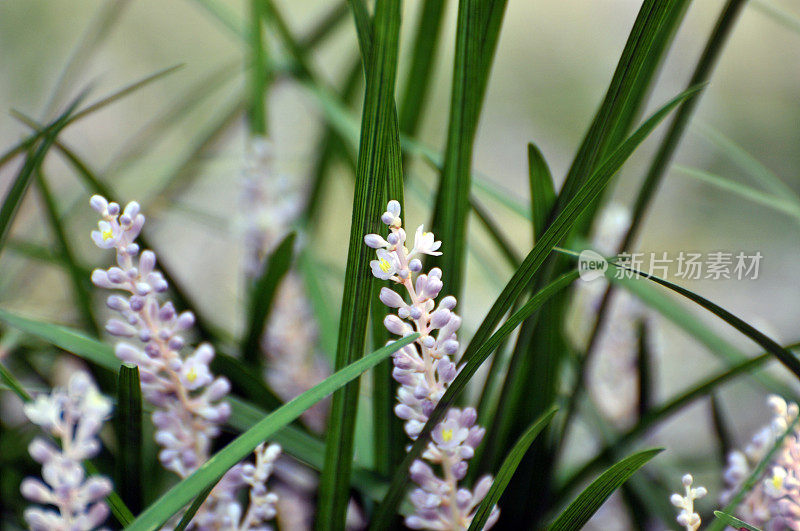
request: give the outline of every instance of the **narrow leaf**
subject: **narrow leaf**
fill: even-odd
[[[116,487],[128,507],[134,512],[140,512],[142,504],[142,404],[142,399],[138,367],[127,363],[120,366],[120,371],[118,377],[116,419],[116,431],[118,450],[116,477]]]
[[[493,508],[504,492],[517,467],[533,441],[549,423],[557,412],[557,408],[553,408],[532,424],[511,449],[497,473],[489,491],[477,509],[468,531],[478,531],[482,530]]]
[[[617,488],[624,484],[635,472],[663,450],[661,449],[650,449],[629,456],[608,469],[585,489],[581,493],[559,516],[548,529],[554,531],[581,529]]]
[[[528,152],[529,184],[530,188],[532,221],[534,230],[534,242],[538,241],[545,229],[547,221],[556,199],[556,194],[553,179],[549,168],[539,148],[534,143],[528,143]]]
[[[243,339],[241,349],[244,361],[252,367],[261,367],[261,351],[259,347],[279,285],[291,266],[296,232],[291,232],[277,245],[272,253],[264,263],[263,268],[252,288],[247,316],[248,327]]]
[[[726,525],[734,528],[740,531],[761,531],[760,529],[747,523],[724,512],[720,511],[714,511],[715,517],[721,521]]]

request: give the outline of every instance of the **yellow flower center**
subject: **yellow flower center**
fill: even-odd
[[[379,266],[380,268],[384,273],[388,272],[391,268],[391,264],[386,259],[382,258],[381,258],[379,262]]]
[[[444,442],[450,442],[453,438],[454,433],[452,429],[444,429],[442,433],[442,438]]]
[[[777,474],[775,474],[772,478],[772,482],[773,486],[777,489],[781,489],[783,484],[783,477]]]
[[[107,229],[102,231],[102,237],[104,241],[107,241],[113,238],[113,230],[110,228]]]
[[[197,378],[197,372],[195,368],[191,368],[188,372],[186,376],[186,379],[191,383],[193,383]]]

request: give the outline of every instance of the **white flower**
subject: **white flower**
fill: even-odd
[[[121,232],[115,225],[106,221],[99,221],[98,226],[99,230],[92,231],[91,236],[97,246],[103,249],[110,249],[115,247],[119,240]]]
[[[764,484],[765,494],[774,498],[781,498],[784,494],[784,484],[787,474],[786,470],[781,467],[777,466],[772,468],[772,476],[765,479]]]
[[[59,410],[52,399],[47,395],[38,395],[35,400],[24,405],[23,409],[29,420],[45,429],[49,429],[56,424]]]
[[[378,278],[384,280],[388,280],[397,273],[399,266],[398,260],[394,253],[390,253],[384,249],[377,249],[377,259],[370,262],[373,275]]]
[[[435,241],[434,234],[430,232],[423,232],[423,225],[421,225],[416,229],[414,247],[409,254],[409,256],[413,255],[417,253],[430,255],[433,256],[438,256],[443,253],[437,251],[441,245],[441,241]]]

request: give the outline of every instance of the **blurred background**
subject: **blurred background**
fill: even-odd
[[[104,33],[91,35],[94,20],[108,12],[109,1],[8,0],[0,4],[0,145],[4,151],[30,132],[8,112],[13,109],[37,121],[51,120],[82,88],[91,87],[90,102],[158,70],[178,64],[182,68],[69,127],[61,136],[125,200],[141,201],[164,260],[215,324],[236,334],[242,326],[242,229],[249,212],[242,208],[242,172],[247,133],[240,102],[246,87],[245,52],[239,24],[244,12],[243,2],[220,3],[230,24],[220,23],[204,0],[124,1]],[[790,0],[752,0],[743,11],[646,222],[639,249],[660,252],[761,251],[763,258],[758,280],[679,281],[786,344],[800,337],[800,246],[798,218],[750,200],[697,177],[697,169],[756,189],[767,174],[777,176],[792,192],[800,194],[800,6]],[[560,184],[610,80],[641,2],[631,0],[509,1],[476,143],[474,167],[486,180],[476,190],[520,254],[530,249],[530,225],[500,195],[523,207],[528,201],[526,145],[533,140],[541,149]],[[78,322],[65,272],[20,250],[28,243],[50,248],[52,240],[36,194],[28,194],[0,263],[0,305],[18,313],[68,325]],[[305,190],[315,161],[327,107],[323,96],[279,73],[269,91],[268,118],[277,172]],[[669,448],[662,460],[674,468],[674,484],[690,469],[712,493],[700,506],[713,506],[720,489],[718,452],[710,432],[711,417],[707,403],[701,401],[651,433],[652,442]],[[322,295],[338,309],[349,227],[353,183],[349,167],[339,162],[327,187],[316,227],[309,227],[306,244],[316,250],[326,268]],[[723,366],[720,360],[666,319],[660,321],[656,398],[668,397]],[[703,0],[692,3],[649,102],[652,110],[683,90],[723,1]],[[511,273],[474,218],[471,222],[467,290],[460,304],[469,337]],[[88,234],[94,223],[86,190],[56,151],[51,151],[44,167],[64,218],[66,232],[86,265],[104,264],[107,258],[91,246]],[[443,149],[449,105],[456,3],[450,0],[432,89],[416,139],[437,151]],[[737,447],[768,420],[764,389],[744,379],[725,386],[719,397]],[[359,58],[351,15],[347,11],[336,29],[310,53],[312,67],[337,91]],[[410,179],[405,219],[411,227],[428,222],[436,175],[424,161],[412,157],[405,169]],[[660,128],[626,164],[608,196],[621,205],[629,205],[664,127]],[[293,33],[302,36],[337,9],[333,2],[277,0]],[[418,1],[406,0],[398,85],[404,86],[412,22],[416,20]],[[745,353],[758,349],[701,311],[690,309]],[[578,429],[567,459],[585,459],[591,452],[588,430]],[[88,39],[94,51],[65,71],[73,51]],[[0,193],[5,194],[20,160],[0,169]],[[358,132],[360,88],[346,117]],[[271,35],[270,58],[279,64],[288,56]],[[776,377],[790,381],[783,369],[770,367]],[[600,527],[613,529],[614,516]]]

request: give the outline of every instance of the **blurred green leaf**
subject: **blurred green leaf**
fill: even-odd
[[[184,531],[195,515],[217,483],[213,483],[197,495],[189,507],[182,516],[178,524],[173,531]]]
[[[749,524],[724,512],[720,511],[714,511],[715,517],[721,521],[726,525],[730,526],[740,531],[761,531],[760,529]]]
[[[249,294],[249,301],[247,315],[247,329],[241,344],[242,359],[253,368],[260,368],[263,364],[260,343],[280,284],[290,267],[292,262],[296,232],[291,232],[277,245],[271,255],[264,262],[261,273],[255,281]]]
[[[507,486],[517,467],[533,441],[550,421],[557,412],[557,408],[553,408],[542,416],[528,428],[519,439],[508,454],[493,480],[492,486],[476,510],[475,515],[467,531],[477,531],[482,530],[491,512]]]
[[[73,116],[73,112],[86,94],[82,94],[73,101],[63,113],[42,132],[43,137],[41,141],[37,143],[38,134],[34,136],[34,140],[30,143],[25,161],[13,181],[6,195],[0,208],[0,250],[1,252],[10,232],[12,224],[29,185],[51,146],[62,129],[67,126]]]
[[[587,487],[559,516],[549,527],[549,531],[572,530],[581,529],[591,517],[611,495],[617,489],[622,485],[640,468],[663,450],[661,449],[651,449],[636,453],[622,460],[607,470]]]

